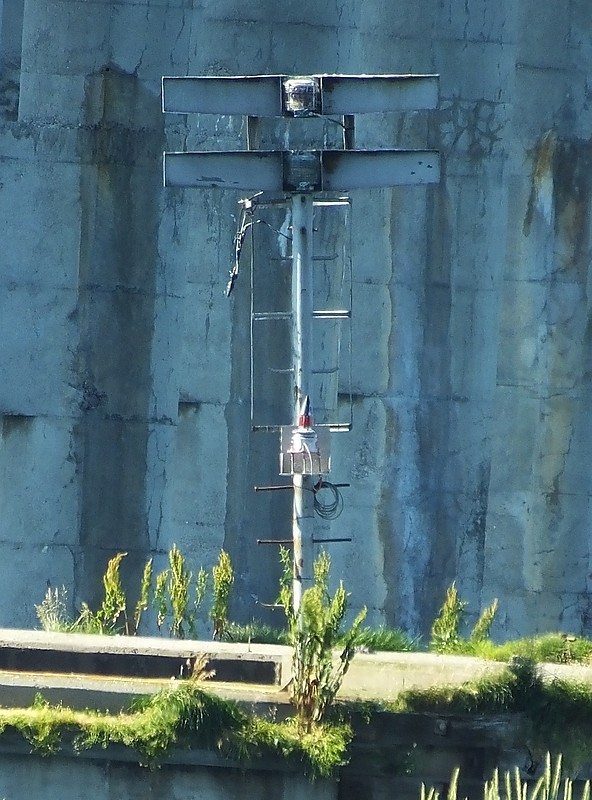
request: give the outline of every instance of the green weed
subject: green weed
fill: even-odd
[[[137,633],[139,629],[142,616],[149,606],[150,593],[152,584],[153,568],[153,562],[150,558],[145,566],[142,577],[139,597],[135,607],[133,623],[134,627],[133,632]]]
[[[332,597],[328,590],[330,559],[326,553],[321,553],[313,564],[314,584],[303,592],[298,614],[294,611],[292,603],[291,576],[285,567],[279,597],[288,621],[289,642],[293,649],[292,664],[291,698],[301,730],[309,733],[323,720],[333,703],[354,655],[358,632],[366,613],[366,608],[358,614],[351,627],[346,632],[341,629],[347,608],[347,594],[341,582]],[[333,651],[337,648],[341,651],[335,663]],[[282,557],[284,565],[289,561],[284,553]]]
[[[488,640],[491,626],[498,608],[498,601],[494,600],[491,605],[483,611],[468,638],[463,638],[461,629],[468,603],[460,598],[454,581],[447,591],[445,599],[438,616],[433,623],[431,632],[430,649],[435,652],[445,654],[453,654],[475,655],[480,645]]]
[[[136,701],[128,711],[116,714],[93,711],[76,711],[59,705],[55,706],[38,697],[32,707],[21,709],[0,708],[0,732],[10,728],[17,730],[36,751],[48,755],[61,750],[63,736],[67,736],[79,752],[96,746],[106,748],[114,742],[137,750],[143,763],[157,765],[175,746],[212,749],[224,757],[241,760],[245,765],[264,755],[277,756],[288,759],[312,777],[327,777],[346,760],[352,730],[346,725],[323,727],[303,736],[293,721],[278,723],[258,718],[241,710],[237,703],[220,699],[202,690],[195,681],[189,680],[152,696]]]
[[[518,768],[504,772],[501,778],[497,767],[494,771],[490,780],[485,782],[483,788],[483,800],[573,800],[573,781],[568,777],[562,777],[562,755],[557,756],[554,761],[548,752],[545,757],[545,769],[538,781],[533,786],[522,780]],[[447,800],[457,800],[458,790],[459,768],[453,772],[447,791]],[[439,792],[433,787],[427,790],[423,783],[420,792],[420,800],[439,800],[440,796]],[[590,782],[586,780],[581,791],[580,800],[590,800]]]
[[[214,566],[212,571],[213,583],[213,601],[210,615],[214,626],[213,637],[220,639],[224,638],[229,624],[229,606],[231,589],[234,581],[234,575],[230,559],[227,553],[223,549],[220,553],[218,563]]]

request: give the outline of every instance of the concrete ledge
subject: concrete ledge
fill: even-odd
[[[393,699],[402,691],[412,689],[425,689],[436,686],[453,686],[499,674],[507,668],[508,664],[465,656],[443,655],[428,653],[385,653],[361,654],[356,655],[344,680],[341,695],[388,700]],[[538,664],[543,680],[550,681],[556,678],[576,682],[592,684],[592,665]]]
[[[130,678],[167,679],[188,676],[196,659],[206,657],[209,669],[214,669],[217,682],[235,682],[277,686],[289,679],[290,648],[266,645],[167,639],[151,637],[135,637],[53,633],[12,629],[0,629],[0,671],[31,673],[76,674]]]
[[[288,704],[288,692],[280,690],[289,684],[291,669],[291,649],[285,646],[163,639],[151,637],[97,636],[8,629],[0,629],[0,704],[6,706],[29,705],[38,691],[51,702],[60,702],[75,708],[87,707],[116,710],[126,707],[135,696],[154,693],[170,685],[170,681],[186,675],[193,659],[204,655],[216,673],[214,680],[205,682],[204,686],[209,691],[259,709],[272,706],[281,708]],[[456,685],[502,672],[507,664],[460,656],[446,656],[427,653],[357,653],[354,658],[338,695],[344,699],[393,700],[403,690]],[[592,666],[543,664],[539,666],[545,680],[560,679],[592,684]]]

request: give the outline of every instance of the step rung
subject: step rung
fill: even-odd
[[[322,310],[320,311],[313,311],[313,318],[318,319],[349,319],[351,316],[351,310]]]

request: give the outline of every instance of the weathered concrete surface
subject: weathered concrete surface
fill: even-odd
[[[222,297],[231,255],[236,197],[230,193],[161,190],[160,153],[166,149],[241,147],[245,132],[241,120],[162,118],[158,86],[161,74],[440,72],[442,105],[436,114],[371,115],[357,126],[357,146],[436,146],[442,151],[444,170],[441,186],[353,193],[354,321],[354,431],[333,443],[334,480],[350,482],[344,514],[329,530],[354,539],[332,549],[336,574],[343,575],[355,606],[368,605],[371,619],[425,633],[449,583],[455,578],[473,613],[497,595],[501,602],[498,637],[559,628],[590,633],[590,417],[589,242],[590,202],[589,3],[564,1],[542,7],[533,1],[405,2],[240,3],[235,0],[51,0],[41,3],[7,0],[0,4],[0,222],[3,244],[0,266],[0,492],[1,624],[30,625],[47,584],[70,586],[73,601],[95,600],[108,557],[126,549],[125,576],[135,580],[148,554],[160,561],[175,541],[196,565],[211,565],[222,545],[230,551],[238,573],[236,612],[246,618],[257,612],[251,593],[268,602],[276,596],[276,552],[256,548],[257,536],[287,536],[290,522],[287,494],[255,495],[251,486],[277,480],[276,439],[249,435],[248,281],[241,281],[230,303]]]

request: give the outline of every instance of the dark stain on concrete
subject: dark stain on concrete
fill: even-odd
[[[152,381],[150,361],[153,338],[156,272],[158,265],[159,196],[161,189],[160,154],[164,147],[163,120],[158,97],[149,94],[137,78],[110,65],[87,79],[86,114],[89,124],[81,133],[79,144],[81,161],[81,236],[79,270],[81,338],[76,361],[81,390],[81,415],[74,431],[82,472],[82,494],[80,508],[80,550],[75,563],[76,599],[94,603],[99,601],[107,560],[118,551],[128,551],[121,574],[135,590],[150,547],[145,492]]]
[[[24,434],[28,432],[32,425],[35,419],[33,416],[30,416],[18,414],[8,414],[1,417],[1,437],[6,439],[11,435],[20,433]]]

